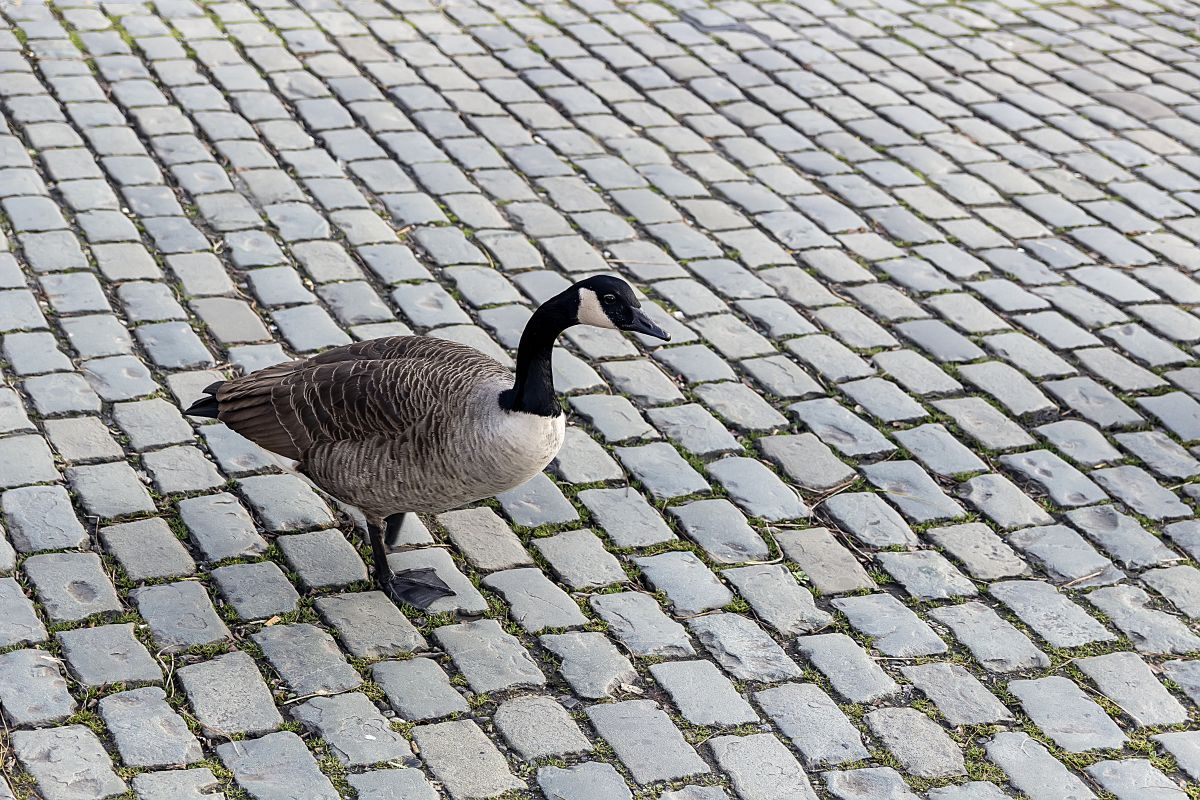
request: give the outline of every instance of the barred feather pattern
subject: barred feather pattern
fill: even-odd
[[[266,449],[299,462],[296,468],[329,494],[358,507],[371,519],[408,511],[434,513],[448,510],[514,488],[543,470],[562,445],[564,417],[546,417],[506,410],[499,405],[499,394],[513,385],[513,374],[491,358],[470,347],[431,337],[414,336],[379,339],[336,348],[311,358],[274,366],[216,386],[220,421]]]

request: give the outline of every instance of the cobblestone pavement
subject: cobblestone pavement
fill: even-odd
[[[1200,797],[1200,473],[1200,318],[1200,155],[1200,4],[1179,0],[1043,3],[1026,0],[729,2],[249,0],[0,3],[0,325],[4,385],[0,389],[0,761],[0,798],[187,800],[427,800],[431,798],[975,800],[1180,799]],[[488,504],[412,524],[395,566],[433,566],[457,591],[427,613],[395,607],[367,581],[364,542],[351,516],[222,426],[179,414],[215,378],[358,339],[416,331],[467,342],[507,360],[531,307],[576,276],[612,268],[634,281],[674,340],[663,348],[594,329],[568,332],[555,364],[574,427],[549,474]]]

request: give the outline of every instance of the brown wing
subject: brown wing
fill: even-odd
[[[331,349],[311,358],[276,365],[218,385],[215,394],[218,404],[218,418],[234,430],[272,452],[301,461],[313,443],[360,439],[387,434],[400,435],[418,423],[427,424],[431,414],[441,409],[452,416],[482,378],[511,376],[510,372],[493,359],[468,346],[433,337],[415,336],[382,338]]]

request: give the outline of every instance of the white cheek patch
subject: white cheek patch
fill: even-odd
[[[578,323],[605,328],[612,328],[616,327],[603,310],[599,298],[593,290],[584,288],[579,290],[579,306],[577,317]]]

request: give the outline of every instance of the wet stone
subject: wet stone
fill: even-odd
[[[946,652],[947,646],[927,624],[890,594],[878,593],[867,595],[834,599],[831,605],[847,616],[852,627],[871,638],[872,647],[891,657],[906,658],[935,655]]]
[[[506,633],[495,620],[481,620],[440,627],[434,632],[437,641],[448,653],[465,676],[473,691],[481,694],[515,687],[544,685],[545,677],[516,638]]]
[[[855,641],[844,634],[831,633],[797,638],[796,647],[825,676],[836,691],[851,702],[864,702],[881,699],[899,692],[899,687]]]
[[[527,761],[550,756],[557,756],[590,751],[592,747],[570,715],[552,698],[541,696],[529,696],[510,699],[499,706],[495,714],[495,722],[509,744]]]
[[[751,620],[738,614],[722,613],[697,617],[689,621],[689,626],[696,637],[724,669],[736,678],[743,680],[769,682],[798,678],[803,672],[777,643]]]
[[[928,778],[948,777],[965,774],[966,770],[963,756],[957,745],[940,726],[923,713],[910,708],[883,708],[867,714],[865,719],[872,732],[902,763],[907,774],[917,777]]]
[[[179,668],[176,673],[196,717],[209,737],[222,737],[237,733],[253,736],[276,730],[283,721],[275,706],[273,697],[253,660],[245,653],[235,652],[206,661]]]
[[[599,734],[608,742],[639,784],[646,784],[663,780],[674,780],[711,771],[708,766],[685,740],[666,714],[651,701],[635,700],[611,704],[591,706],[587,711],[589,718]]]
[[[151,768],[190,764],[202,759],[203,755],[199,742],[189,730],[185,721],[166,703],[164,691],[157,687],[147,687],[105,696],[99,703],[99,711],[109,732],[113,737],[122,759],[127,766]]]
[[[640,678],[627,657],[603,634],[590,632],[572,633],[544,635],[538,639],[541,644],[561,659],[559,671],[578,696],[588,699],[608,698],[624,684],[635,685]],[[665,621],[679,629],[669,633],[683,638],[671,649],[682,656],[695,654],[682,627],[668,619]],[[618,631],[617,636],[636,654],[638,653]]]
[[[294,718],[330,745],[334,755],[344,764],[353,767],[391,761],[406,761],[412,757],[412,751],[404,737],[392,729],[390,723],[365,695],[355,692],[351,692],[331,697],[317,697],[295,707],[291,713]]]
[[[1086,696],[1080,688],[1067,677],[1051,676],[1034,680],[1016,680],[1009,683],[1008,688],[1020,701],[1025,711],[1039,728],[1060,747],[1071,752],[1083,752],[1096,749],[1123,747],[1126,738],[1120,729],[1104,712],[1102,708]]]
[[[1012,715],[1005,706],[970,673],[959,665],[950,663],[931,663],[922,665],[901,666],[901,673],[934,703],[950,725],[984,725],[1012,719]]]
[[[123,683],[159,682],[163,679],[161,669],[144,645],[134,637],[134,625],[126,623],[60,631],[57,636],[62,647],[63,657],[71,674],[84,686],[97,687]]]
[[[1050,665],[1049,658],[1034,646],[1025,635],[986,606],[978,602],[969,602],[963,604],[938,608],[928,612],[931,618],[951,629],[955,637],[970,650],[974,658],[989,672],[1004,673],[1033,669],[1044,669]]]
[[[989,588],[989,592],[1012,610],[1020,619],[1053,647],[1062,648],[1076,647],[1095,642],[1112,640],[1117,637],[1105,628],[1101,623],[1048,583],[1030,580],[995,582]]]
[[[634,591],[624,591],[614,595],[593,595],[589,602],[595,610],[608,624],[608,629],[633,655],[675,657],[697,655],[684,627],[665,614],[652,596]]]
[[[757,692],[754,697],[765,713],[792,743],[800,754],[803,765],[809,769],[858,761],[869,757],[860,733],[829,697],[815,684],[792,683]]]

